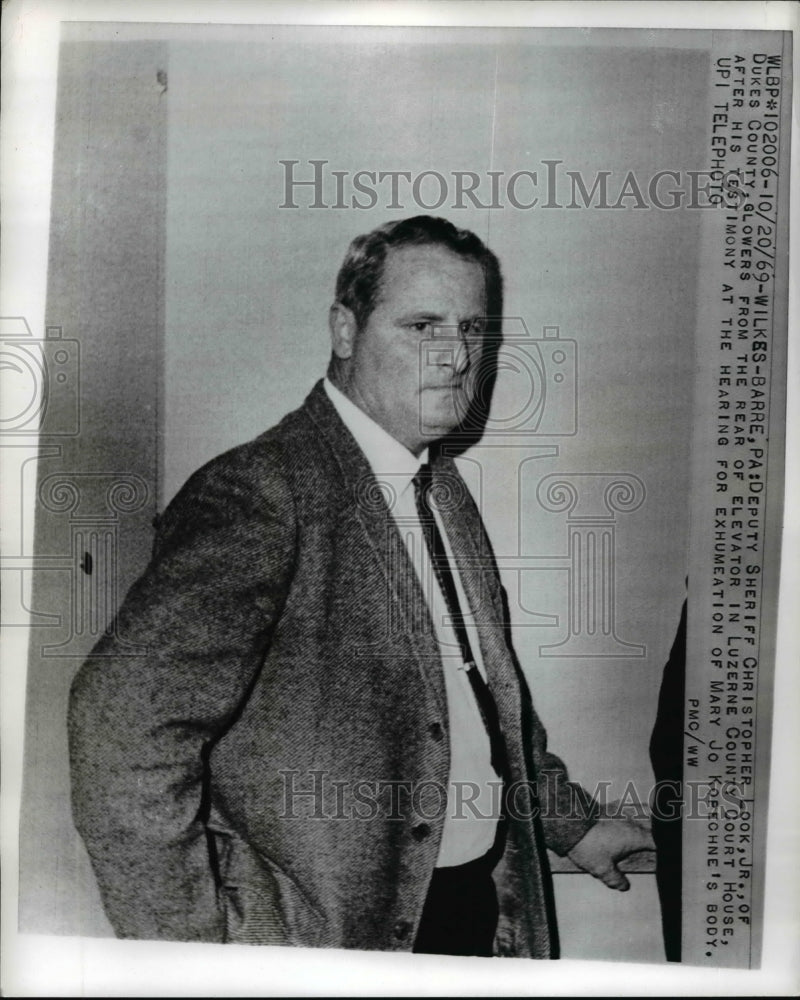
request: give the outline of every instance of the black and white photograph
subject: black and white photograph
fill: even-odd
[[[54,4],[44,32],[33,3],[6,8],[12,134],[4,136],[2,339],[3,581],[3,932],[9,995],[37,995],[44,982],[68,995],[203,995],[417,991],[528,992],[588,991],[626,990],[608,976],[641,975],[632,991],[712,993],[725,976],[782,974],[789,983],[787,943],[797,931],[797,732],[785,723],[797,707],[792,446],[797,333],[790,321],[789,235],[793,41],[791,4],[716,6],[767,9],[760,28],[717,20],[706,3],[681,27],[590,24],[601,5],[425,4],[381,22],[374,5],[203,4],[131,5]],[[26,27],[48,39],[41,67],[25,56]],[[569,26],[533,15],[572,6],[587,18]],[[148,979],[147,962],[165,960],[174,980]]]

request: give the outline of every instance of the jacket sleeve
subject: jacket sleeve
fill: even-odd
[[[548,750],[547,732],[535,709],[527,682],[514,650],[511,635],[511,621],[507,593],[500,580],[499,574],[496,574],[501,599],[503,620],[506,632],[506,644],[517,673],[522,704],[522,740],[526,754],[530,754],[527,763],[529,774],[535,782],[537,814],[540,820],[546,846],[559,855],[566,855],[597,821],[600,809],[587,791],[578,783],[570,781],[566,766],[560,758]]]
[[[248,450],[221,457],[192,477],[162,518],[151,564],[127,596],[114,626],[100,641],[76,677],[70,693],[69,725],[73,818],[89,852],[108,917],[119,937],[222,941],[225,933],[224,910],[219,906],[202,815],[205,754],[232,721],[255,680],[290,585],[294,557],[295,533],[291,495],[285,481],[276,473],[258,475]]]
[[[561,856],[567,854],[597,821],[599,808],[587,791],[578,783],[570,781],[566,766],[560,758],[548,751],[546,732],[531,703],[530,708],[532,732],[530,742],[532,749],[540,818],[546,846]]]

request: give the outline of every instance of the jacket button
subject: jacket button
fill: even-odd
[[[411,928],[411,924],[405,920],[398,920],[394,927],[394,936],[399,940],[404,940],[407,938]]]
[[[443,739],[444,732],[441,723],[437,722],[430,723],[429,730],[429,735],[434,741],[439,742]]]
[[[425,823],[421,823],[412,828],[412,837],[418,842],[423,840],[428,837],[431,831],[429,825]]]

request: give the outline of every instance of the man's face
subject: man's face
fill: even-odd
[[[365,412],[416,455],[427,445],[452,431],[462,419],[475,393],[474,375],[482,352],[486,306],[484,273],[478,263],[465,259],[438,245],[400,248],[388,251],[379,300],[362,330],[356,332],[352,313],[340,306],[333,307],[332,326],[334,351],[340,358],[348,358],[346,393]]]

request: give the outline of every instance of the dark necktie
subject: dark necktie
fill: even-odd
[[[420,468],[413,481],[417,511],[432,564],[449,612],[469,680],[490,741],[491,764],[498,776],[507,777],[507,757],[505,743],[494,698],[475,661],[459,604],[457,588],[442,536],[431,509],[429,496],[432,484],[432,469],[426,462]]]

